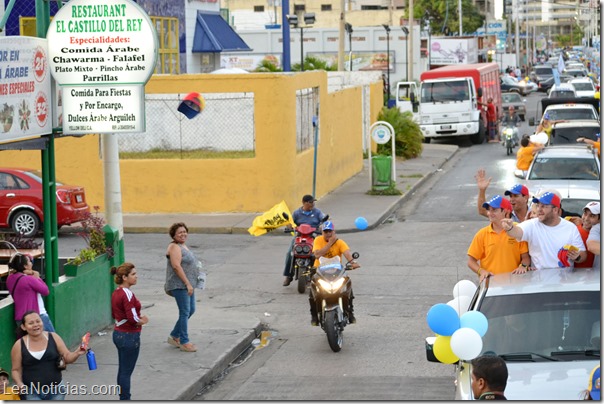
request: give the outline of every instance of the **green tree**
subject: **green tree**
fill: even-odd
[[[315,57],[307,56],[304,60],[304,71],[317,70],[333,71],[337,71],[337,66],[332,65],[321,59]],[[292,71],[300,71],[300,63],[294,63],[291,68]]]
[[[283,70],[275,65],[274,63],[269,60],[265,59],[263,59],[258,65],[254,71],[257,72],[282,72]]]
[[[423,20],[428,17],[431,19],[432,35],[442,35],[446,26],[450,32],[459,32],[459,15],[457,6],[458,0],[414,0],[414,18]],[[472,0],[462,0],[462,28],[464,32],[469,33],[475,32],[478,28],[484,25],[484,16],[480,10],[472,4]],[[407,13],[404,17],[408,18]]]

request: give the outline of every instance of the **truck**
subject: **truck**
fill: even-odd
[[[471,64],[450,65],[423,72],[420,77],[420,84],[419,97],[415,94],[411,94],[411,102],[418,105],[419,124],[426,143],[430,142],[431,138],[463,136],[467,136],[473,144],[483,143],[486,137],[487,126],[486,104],[488,99],[492,98],[495,105],[498,119],[502,116],[499,68],[496,63],[477,63]]]

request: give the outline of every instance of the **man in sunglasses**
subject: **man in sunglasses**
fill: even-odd
[[[307,224],[314,228],[318,229],[320,224],[325,220],[326,216],[317,208],[315,208],[315,203],[316,199],[311,195],[308,194],[303,196],[302,201],[302,206],[293,212],[292,219],[296,226],[299,226],[303,224]],[[289,286],[293,279],[292,271],[293,267],[293,256],[292,252],[295,240],[295,237],[293,237],[286,256],[285,266],[283,274],[285,278],[282,286]]]

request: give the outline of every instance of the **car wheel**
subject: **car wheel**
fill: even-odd
[[[21,210],[14,213],[12,218],[11,225],[12,229],[16,234],[20,234],[24,237],[34,237],[38,233],[40,225],[40,221],[36,214],[29,210]]]

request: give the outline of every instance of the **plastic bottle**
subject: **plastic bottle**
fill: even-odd
[[[88,349],[87,352],[86,356],[88,364],[89,370],[96,370],[97,368],[95,353],[90,349]]]

